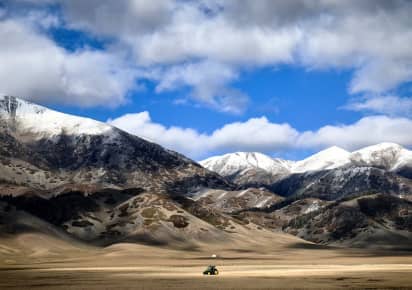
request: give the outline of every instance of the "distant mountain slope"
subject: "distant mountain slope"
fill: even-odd
[[[350,153],[338,147],[331,147],[298,162],[272,158],[259,153],[236,153],[210,158],[200,163],[206,168],[177,153],[103,123],[88,119],[64,114],[12,97],[1,97],[0,102],[0,235],[36,231],[49,235],[80,240],[103,246],[120,242],[145,242],[153,244],[170,245],[191,249],[202,243],[225,241],[231,243],[243,235],[248,236],[273,231],[283,231],[317,243],[348,246],[365,246],[375,239],[379,246],[403,247],[412,241],[411,228],[412,172],[411,151],[393,143],[383,143]]]
[[[197,203],[206,205],[207,206],[212,206],[226,213],[230,213],[245,209],[254,208],[267,208],[283,200],[283,198],[263,188],[250,188],[246,189],[233,191],[214,189],[205,189],[195,193],[192,197]]]
[[[236,218],[259,225],[265,228],[286,232],[316,243],[339,246],[411,249],[412,233],[411,223],[412,211],[412,152],[399,145],[391,143],[381,143],[351,153],[337,147],[328,148],[301,161],[283,161],[280,165],[268,156],[259,156],[272,167],[259,166],[260,163],[249,164],[240,159],[248,154],[230,154],[220,157],[209,158],[209,162],[200,162],[205,166],[228,177],[246,190],[249,185],[262,186],[283,198],[264,207],[250,207],[245,202],[243,208],[234,207],[231,195],[213,195],[209,198],[207,191],[199,200],[204,202],[211,199],[215,205],[227,211],[233,208],[233,214]],[[227,176],[222,169],[233,167],[234,159],[236,164],[243,164],[242,170]],[[237,155],[237,160],[226,156]],[[269,175],[271,179],[261,178]],[[228,199],[222,201],[222,196]]]
[[[213,189],[232,190],[235,186],[219,175],[204,168],[182,155],[103,123],[89,119],[60,113],[14,97],[0,97],[0,233],[13,233],[37,231],[50,235],[61,235],[103,246],[123,241],[191,247],[197,241],[229,239],[228,232],[248,230],[238,221],[204,205],[200,207],[192,205],[189,209],[196,208],[193,215],[173,199],[179,199],[186,204],[186,195],[199,187]]]
[[[41,191],[36,194],[22,195],[16,197],[6,196],[0,196],[0,233],[24,232],[32,229],[47,233],[51,231],[55,233],[64,232],[77,239],[97,245],[108,245],[119,242],[143,242],[155,244],[190,246],[191,242],[229,239],[227,231],[245,230],[240,222],[216,212],[213,215],[213,220],[207,220],[208,215],[204,214],[199,218],[187,211],[167,195],[146,192],[140,189],[121,190],[107,189],[87,195],[79,191],[70,192],[47,198],[42,197]],[[213,211],[206,207],[202,207],[204,213]]]
[[[282,179],[267,187],[273,191],[283,196],[292,196],[304,198],[307,197],[313,197],[328,200],[335,200],[349,196],[354,196],[375,193],[385,193],[399,195],[412,195],[412,180],[398,175],[394,172],[390,172],[376,167],[361,167],[347,166],[329,170],[317,171],[297,174],[293,174]]]
[[[235,152],[237,153],[228,154],[221,156],[212,157],[202,161],[199,163],[204,167],[221,175],[229,178],[233,181],[239,184],[246,184],[250,185],[257,184],[269,184],[282,177],[289,174],[290,170],[291,162],[280,159],[274,159],[261,153],[251,152]]]
[[[392,195],[387,195],[377,194],[340,202],[336,202],[312,212],[301,215],[291,220],[288,224],[283,227],[285,231],[314,242],[333,245],[378,248],[376,247],[399,248],[412,249],[412,202]]]
[[[289,164],[285,162],[284,164],[281,160],[277,160],[263,154],[255,152],[235,152],[237,153],[227,154],[222,156],[212,157],[202,161],[199,163],[211,170],[217,171],[221,174],[227,176],[232,175],[243,170],[252,168],[261,169],[266,171],[270,171],[281,170],[282,168],[286,170],[289,168]]]
[[[188,191],[190,187],[199,185],[222,188],[232,188],[227,181],[216,174],[205,169],[182,155],[103,123],[86,118],[68,115],[51,110],[14,97],[0,97],[0,175],[3,182],[13,183],[34,188],[59,190],[63,191],[67,188],[77,187],[88,188],[92,191],[99,188],[127,188],[138,187],[155,190],[159,192],[173,190],[183,193]]]
[[[203,166],[224,176],[236,183],[246,186],[251,185],[255,186],[270,185],[293,175],[304,174],[316,174],[316,172],[345,168],[368,167],[382,169],[386,171],[394,172],[404,177],[412,178],[412,151],[406,149],[399,145],[392,143],[382,143],[374,146],[367,147],[352,153],[346,151],[336,146],[328,148],[300,161],[289,161],[270,157],[260,153],[247,153],[241,152],[212,157],[200,162]]]
[[[268,208],[243,210],[237,213],[236,217],[246,222],[251,222],[276,231],[283,231],[315,243],[343,247],[380,248],[412,250],[412,201],[395,195],[378,193],[359,197],[350,197],[337,201],[327,201],[313,198],[287,199]]]

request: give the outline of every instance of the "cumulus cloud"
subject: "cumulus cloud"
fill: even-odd
[[[77,29],[89,31],[97,35],[116,36],[125,39],[134,38],[145,33],[150,33],[163,28],[171,22],[176,4],[174,0],[126,0],[122,1],[100,0],[55,0],[56,3],[61,3],[63,7],[68,24]]]
[[[158,0],[154,1],[136,0],[129,0],[118,2],[108,0],[94,1],[69,0],[71,1],[62,1],[66,12],[68,23],[74,27],[86,29],[93,33],[119,37],[121,41],[131,46],[134,51],[136,59],[140,64],[165,64],[202,58],[231,63],[258,63],[262,64],[291,61],[293,48],[300,36],[299,31],[293,28],[278,29],[274,27],[261,27],[254,25],[247,27],[241,27],[228,20],[224,9],[210,13],[213,6],[213,1],[184,1]]]
[[[0,48],[0,57],[1,61],[0,72],[0,88],[8,94],[22,96],[33,101],[62,103],[80,106],[96,106],[103,105],[116,106],[125,102],[126,93],[135,87],[134,74],[119,57],[108,52],[87,49],[71,52],[59,47],[39,30],[18,19],[5,19],[0,21],[0,38],[4,40]],[[46,21],[45,25],[53,25]],[[31,18],[37,16],[32,14]]]
[[[350,110],[363,112],[384,114],[394,116],[412,116],[412,97],[402,97],[390,95],[386,95],[382,96],[378,95],[379,96],[372,96],[364,97],[359,100],[354,100],[345,106],[344,108]]]
[[[160,92],[173,90],[187,86],[193,88],[190,97],[195,100],[201,103],[220,111],[234,113],[241,113],[246,107],[248,100],[248,96],[244,94],[240,91],[227,86],[229,82],[235,81],[238,77],[236,70],[229,66],[214,62],[207,61],[196,63],[192,63],[174,66],[153,75],[153,78],[157,78],[158,84],[155,91]]]
[[[280,29],[267,27],[263,28],[254,26],[248,27],[239,27],[231,25],[224,17],[191,16],[187,17],[176,15],[178,20],[172,25],[157,33],[144,35],[139,42],[135,42],[135,53],[138,60],[144,64],[174,63],[194,59],[211,59],[215,61],[239,65],[266,65],[292,62],[294,50],[301,36],[300,30],[293,27]]]
[[[397,87],[401,83],[408,81],[412,79],[412,67],[409,62],[412,60],[406,59],[402,59],[397,61],[376,61],[366,64],[356,71],[350,85],[350,92],[355,93],[370,92],[381,93]]]
[[[278,124],[276,123],[272,123],[265,117],[258,118],[252,118],[244,122],[237,122],[228,124],[219,129],[215,130],[210,136],[213,150],[226,151],[260,151],[264,152],[281,150],[292,147],[295,139],[298,135],[298,132],[287,123]]]
[[[351,150],[383,142],[392,142],[407,146],[412,146],[412,135],[407,133],[412,131],[412,120],[405,118],[393,118],[385,116],[369,116],[361,119],[353,124],[345,125],[331,125],[325,126],[315,131],[311,131],[303,132],[299,137],[297,141],[297,146],[301,148],[322,148],[334,145],[337,145],[346,149]]]
[[[225,125],[209,134],[201,133],[194,129],[177,127],[167,127],[153,121],[147,111],[139,113],[125,115],[115,119],[108,120],[109,123],[128,132],[160,144],[168,148],[185,154],[196,159],[202,158],[216,152],[251,151],[270,153],[293,149],[320,149],[335,145],[351,150],[382,142],[394,142],[406,146],[412,146],[412,135],[404,133],[412,131],[412,120],[405,118],[392,118],[384,116],[372,116],[363,118],[353,124],[345,125],[324,126],[315,131],[308,131],[300,132],[287,123],[282,124],[270,122],[266,117],[252,118],[244,122],[236,122]]]
[[[81,0],[18,0],[5,2],[5,6],[30,5],[24,18],[36,20],[25,24],[35,40],[43,42],[45,56],[53,50],[52,59],[77,56],[58,48],[54,42],[44,34],[33,32],[33,23],[43,26],[60,25],[67,29],[77,29],[110,40],[110,50],[96,52],[85,51],[88,57],[93,52],[96,56],[89,61],[88,70],[82,77],[95,73],[98,80],[106,79],[104,88],[100,90],[85,87],[86,79],[81,85],[78,77],[70,76],[69,80],[77,79],[76,85],[65,84],[56,89],[33,91],[44,98],[50,99],[50,94],[60,93],[65,101],[69,90],[92,94],[88,97],[90,105],[98,104],[112,96],[113,102],[107,103],[123,102],[128,92],[133,89],[133,82],[145,75],[152,75],[157,83],[157,92],[176,90],[183,86],[192,88],[191,98],[199,103],[222,111],[240,113],[246,106],[248,96],[233,87],[233,80],[241,77],[243,70],[285,64],[298,65],[312,69],[353,69],[353,78],[348,86],[348,91],[352,94],[376,93],[384,94],[404,83],[412,80],[412,22],[411,18],[412,2],[400,0],[388,1],[383,0],[347,1],[295,0],[286,1],[218,0],[185,1],[173,0],[126,0],[122,1],[100,0],[85,1]],[[50,7],[50,3],[60,5],[62,14],[35,16],[42,7]],[[116,54],[120,51],[128,56],[127,63]],[[128,66],[137,67],[143,75],[132,72]],[[61,60],[56,66],[65,68],[69,65]],[[194,70],[197,78],[187,75]],[[32,94],[29,88],[20,92]],[[23,73],[21,81],[27,80]],[[29,47],[28,41],[22,43]]]
[[[63,1],[70,23],[76,27],[82,27],[94,33],[115,36],[132,48],[137,62],[144,65],[165,64],[173,64],[201,59],[205,59],[238,66],[271,66],[283,63],[299,64],[311,68],[349,68],[355,71],[354,77],[350,85],[350,93],[369,92],[381,92],[394,88],[404,82],[412,79],[412,53],[408,44],[412,42],[412,24],[410,16],[412,9],[412,3],[408,1],[377,1],[373,0],[359,1],[332,1],[310,0],[272,1],[268,0],[256,1],[245,0],[159,1],[127,0],[119,4],[112,1],[76,1]]]
[[[148,112],[146,111],[141,113],[131,114],[127,114],[117,118],[107,120],[110,124],[133,134],[162,145],[168,148],[185,154],[194,158],[201,157],[210,152],[222,151],[227,152],[237,150],[260,151],[264,152],[276,150],[281,150],[293,146],[293,143],[297,136],[297,131],[287,124],[276,124],[269,122],[267,118],[263,117],[259,118],[252,118],[244,122],[237,122],[226,125],[216,130],[212,134],[201,133],[194,129],[188,128],[183,128],[174,126],[168,127],[152,121]]]
[[[208,137],[208,136],[197,132],[196,130],[188,128],[182,128],[173,126],[169,127],[166,127],[161,124],[152,121],[150,115],[147,111],[133,114],[127,114],[117,118],[107,120],[110,124],[121,129],[150,141],[154,142],[173,150],[184,153],[190,156],[196,156],[200,155],[204,152]]]

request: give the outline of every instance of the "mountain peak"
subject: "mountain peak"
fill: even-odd
[[[18,113],[30,113],[28,112],[35,113],[41,113],[47,110],[46,108],[35,104],[13,96],[0,96],[0,114],[4,114],[2,115],[8,114],[10,118],[11,117],[15,117]]]
[[[368,146],[360,149],[354,152],[365,151],[375,152],[378,151],[395,149],[393,150],[401,150],[405,148],[396,143],[390,142],[383,142],[377,144]]]
[[[2,180],[16,184],[22,184],[39,189],[56,189],[64,191],[66,187],[69,188],[85,186],[91,190],[101,187],[120,188],[136,188],[155,189],[159,192],[178,190],[187,191],[199,177],[203,179],[198,181],[199,186],[205,184],[218,184],[225,187],[229,184],[217,175],[202,168],[189,159],[172,151],[167,150],[159,145],[149,142],[104,123],[90,119],[61,113],[14,97],[0,97],[0,149],[1,157],[9,160],[0,162],[0,171]]]
[[[394,170],[399,167],[405,164],[412,162],[412,152],[406,149],[400,145],[395,143],[385,142],[363,148],[352,153],[350,157],[351,161],[356,165],[369,166],[384,168],[390,170]]]
[[[336,168],[347,164],[350,160],[349,161],[350,152],[347,151],[337,146],[332,146],[317,153],[303,160],[296,162],[292,167],[292,171],[296,173],[311,171],[324,170]]]
[[[342,148],[338,146],[334,145],[335,146],[332,146],[320,151],[319,153],[318,151],[318,155],[320,153],[334,153],[349,154],[349,152]]]
[[[19,132],[24,134],[27,133],[32,135],[36,135],[37,138],[49,137],[57,135],[96,135],[100,134],[111,133],[113,128],[109,125],[89,118],[75,116],[61,113],[16,97],[8,96],[0,97],[0,118],[3,119],[8,130],[14,130],[18,129]]]
[[[236,152],[219,156],[215,156],[204,160],[200,162],[201,165],[224,176],[235,174],[245,170],[263,170],[267,172],[272,172],[282,170],[287,170],[282,164],[279,160],[274,159],[264,154],[256,152]]]

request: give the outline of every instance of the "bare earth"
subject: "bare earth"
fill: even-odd
[[[134,244],[120,244],[105,248],[90,247],[71,241],[65,241],[40,234],[30,233],[17,236],[0,238],[0,288],[5,289],[270,289],[299,288],[325,289],[334,288],[369,288],[373,289],[380,288],[412,288],[412,253],[396,251],[387,251],[321,248],[285,234],[260,233],[259,238],[250,237],[250,241],[222,242],[211,245],[200,245],[196,248],[186,249],[174,249]],[[220,272],[220,276],[203,276],[202,272],[208,264],[215,264]],[[217,254],[218,258],[211,258],[211,254]]]

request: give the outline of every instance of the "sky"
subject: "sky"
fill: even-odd
[[[412,1],[360,0],[292,0],[284,1],[262,0],[120,0],[0,0],[0,90],[1,94],[17,96],[64,112],[88,117],[105,122],[198,160],[214,155],[238,151],[256,151],[283,158],[300,159],[330,146],[338,146],[351,151],[381,142],[393,142],[412,148]]]

